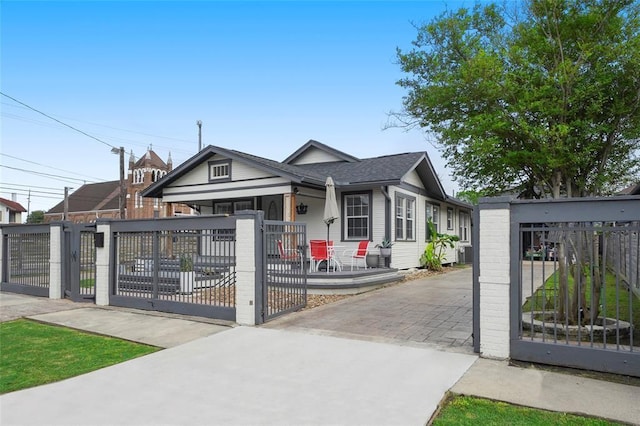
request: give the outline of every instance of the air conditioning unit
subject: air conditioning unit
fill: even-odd
[[[469,264],[473,263],[473,247],[471,246],[464,246],[459,248],[459,253],[458,260],[460,264]]]

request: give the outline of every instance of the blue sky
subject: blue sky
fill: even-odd
[[[458,190],[436,149],[419,130],[383,129],[390,111],[400,111],[404,91],[394,83],[403,76],[395,58],[396,46],[407,50],[418,33],[411,23],[423,24],[447,9],[473,5],[473,1],[359,1],[355,2],[303,1],[260,2],[182,1],[133,1],[41,2],[4,0],[0,3],[1,91],[22,102],[98,139],[88,137],[48,118],[4,96],[0,97],[2,116],[0,170],[0,197],[9,198],[14,191],[25,208],[47,210],[62,200],[63,187],[79,188],[83,181],[118,180],[118,157],[110,153],[111,146],[122,147],[140,157],[149,145],[165,160],[170,151],[175,167],[196,153],[198,146],[197,120],[202,120],[203,145],[213,144],[281,161],[311,138],[360,158],[412,151],[428,151],[449,195]],[[27,199],[27,189],[32,188],[30,204]]]

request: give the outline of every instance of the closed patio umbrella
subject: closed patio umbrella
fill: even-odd
[[[332,178],[328,176],[325,184],[326,188],[326,195],[324,213],[323,220],[327,225],[327,249],[329,245],[329,234],[330,226],[335,220],[339,218],[339,212],[337,204],[335,190],[335,186]],[[327,273],[329,270],[329,265],[327,261]]]

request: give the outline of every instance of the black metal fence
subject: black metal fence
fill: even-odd
[[[567,209],[567,204],[516,204],[512,206],[512,217],[517,219],[512,230],[512,277],[519,277],[518,288],[512,294],[512,324],[511,357],[517,359],[640,376],[640,296],[632,290],[640,287],[637,261],[629,261],[638,254],[640,227],[640,200],[621,208],[619,203],[592,200],[574,203],[573,209]],[[534,217],[552,219],[544,222],[533,222]]]
[[[63,224],[64,234],[64,243],[63,252],[61,256],[64,280],[65,292],[65,297],[75,301],[95,301],[96,277],[96,269],[95,224],[77,224],[66,222]]]
[[[12,225],[3,227],[3,237],[2,241],[3,263],[0,290],[39,296],[49,296],[50,273],[50,231],[48,225]]]
[[[306,225],[292,222],[270,221],[264,221],[264,237],[263,242],[264,266],[263,282],[262,319],[266,321],[287,313],[297,310],[306,306],[307,296],[307,268]]]
[[[110,298],[112,304],[121,306],[203,316],[235,321],[236,272],[235,245],[236,239],[234,218],[224,217],[201,217],[199,218],[113,222],[111,226],[113,253],[114,277]]]

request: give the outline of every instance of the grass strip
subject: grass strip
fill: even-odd
[[[571,414],[548,411],[514,405],[502,402],[473,397],[456,395],[451,397],[446,401],[433,422],[434,426],[459,425],[511,425],[515,426],[520,425],[532,426],[539,425],[584,425],[591,426],[622,425],[618,423],[596,418],[586,417]]]
[[[58,381],[122,362],[160,350],[160,348],[110,337],[97,335],[57,326],[49,325],[23,319],[0,323],[0,394]]]

